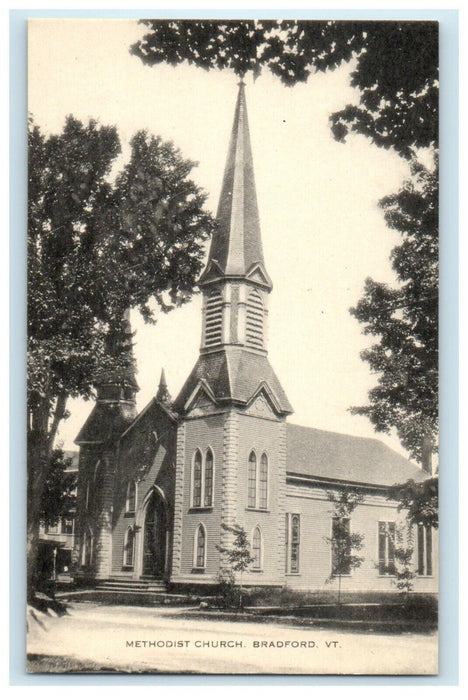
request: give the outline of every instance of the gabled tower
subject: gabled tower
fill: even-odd
[[[105,369],[95,379],[96,402],[89,416],[75,440],[80,449],[77,497],[78,520],[77,524],[79,549],[76,555],[81,570],[89,577],[105,579],[109,577],[111,566],[112,519],[118,439],[137,416],[135,397],[138,387],[135,377],[135,365],[131,337],[130,315],[128,309],[124,314],[120,329],[108,336],[108,350],[110,357],[116,356],[125,366]]]
[[[284,559],[285,421],[292,408],[269,362],[267,355],[268,298],[273,286],[264,263],[244,86],[241,80],[239,88],[217,215],[218,226],[213,237],[206,267],[199,281],[203,296],[202,335],[199,359],[174,404],[180,418],[177,462],[173,578],[174,582],[213,581],[225,563],[215,544],[228,544],[230,535],[224,526],[238,523],[246,527],[249,537],[255,540],[258,559],[250,575],[252,583],[270,585],[281,584]]]

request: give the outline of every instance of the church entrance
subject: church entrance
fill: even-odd
[[[166,556],[166,540],[167,524],[166,509],[163,500],[158,492],[154,491],[148,503],[145,515],[143,545],[143,552],[142,575],[159,578],[163,578],[165,572]]]

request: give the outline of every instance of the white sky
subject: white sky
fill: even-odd
[[[332,140],[328,115],[358,98],[349,85],[349,65],[333,72],[313,76],[306,84],[288,88],[267,72],[254,83],[248,77],[246,92],[266,265],[274,284],[270,302],[269,358],[295,410],[291,422],[330,430],[381,439],[405,455],[395,436],[376,435],[368,419],[349,414],[348,407],[366,403],[367,392],[377,381],[358,355],[370,342],[348,310],[361,297],[366,276],[391,283],[394,279],[389,260],[390,249],[400,240],[396,233],[387,228],[377,201],[398,188],[408,174],[408,165],[395,154],[372,146],[364,137],[353,136],[343,145]],[[129,138],[142,127],[175,143],[186,157],[200,162],[192,177],[209,193],[208,208],[216,210],[234,110],[238,79],[231,72],[209,72],[185,66],[147,68],[127,50],[146,29],[132,20],[34,20],[29,27],[29,110],[45,132],[59,132],[68,113],[84,121],[91,117],[117,126],[127,158]],[[178,392],[197,359],[201,332],[201,304],[198,296],[184,308],[160,316],[156,326],[146,326],[136,314],[132,315],[139,386],[138,407],[142,408],[155,393],[162,365],[173,397]],[[66,449],[76,449],[73,440],[92,407],[91,402],[75,401],[70,404],[71,414],[59,433]]]

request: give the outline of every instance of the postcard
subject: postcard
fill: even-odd
[[[438,674],[438,25],[435,21],[140,19],[31,19],[28,28],[28,316],[27,669],[29,673],[272,674],[434,675]]]

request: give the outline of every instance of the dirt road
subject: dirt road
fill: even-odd
[[[199,619],[184,619],[184,609],[116,606],[100,606],[90,603],[74,603],[68,616],[60,618],[46,618],[46,631],[34,624],[28,635],[28,652],[32,654],[59,655],[98,662],[110,667],[130,666],[135,670],[161,673],[186,672],[190,673],[281,674],[433,674],[437,672],[437,634],[384,634],[342,632],[316,627],[296,627],[288,623],[268,624]]]

